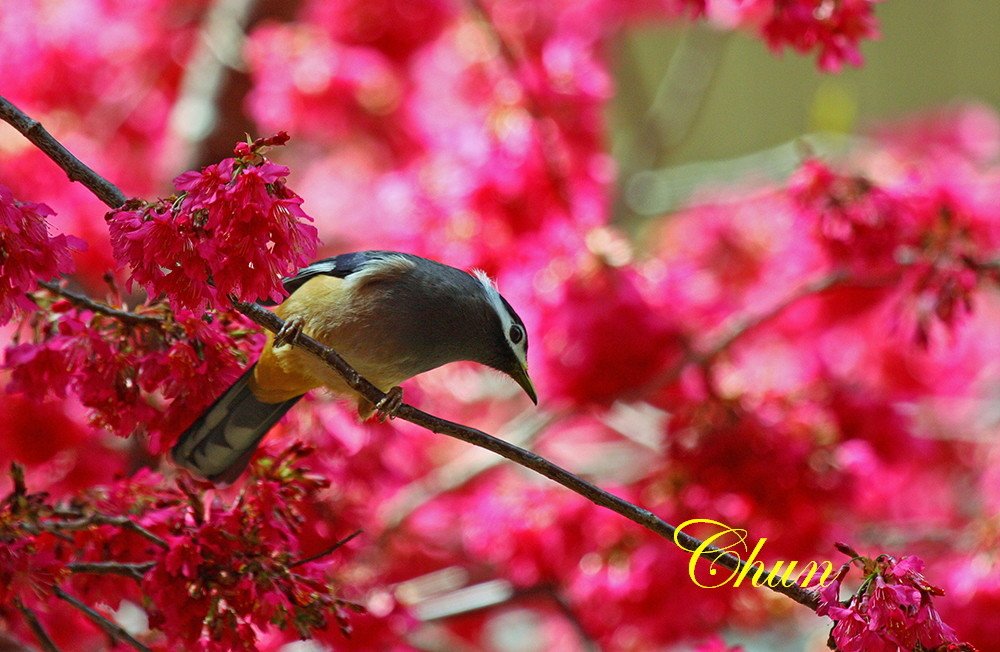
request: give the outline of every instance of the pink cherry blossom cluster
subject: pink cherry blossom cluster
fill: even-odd
[[[995,253],[1000,245],[1000,233],[996,221],[996,208],[982,198],[996,182],[988,177],[910,178],[880,186],[863,176],[840,175],[818,161],[807,161],[789,190],[806,220],[817,220],[821,242],[832,259],[847,266],[856,277],[887,280],[906,303],[919,341],[926,346],[933,320],[952,326],[962,313],[971,311],[973,293],[982,283],[996,283],[998,268]]]
[[[0,325],[7,323],[16,310],[31,311],[35,306],[28,298],[26,293],[37,287],[38,280],[50,280],[61,274],[67,274],[74,271],[70,250],[85,248],[84,242],[77,238],[61,234],[53,236],[49,232],[46,218],[54,214],[47,205],[19,201],[15,199],[10,189],[0,183]]]
[[[153,451],[161,451],[160,435],[165,432],[174,437],[190,420],[181,410],[163,414],[164,401],[183,405],[208,405],[217,387],[234,381],[247,357],[243,347],[257,348],[261,340],[248,326],[249,322],[238,313],[214,312],[202,315],[188,310],[168,311],[163,303],[138,307],[135,321],[126,321],[40,293],[34,296],[46,309],[25,320],[23,328],[28,338],[6,348],[3,367],[10,370],[8,391],[34,396],[38,401],[50,397],[64,400],[73,395],[89,410],[90,422],[125,437],[139,431],[153,436],[150,442]]]
[[[305,222],[312,221],[301,208],[302,199],[283,183],[289,168],[272,163],[261,155],[266,148],[286,143],[286,133],[236,145],[236,157],[179,176],[173,181],[178,194],[152,203],[131,202],[107,215],[114,256],[119,265],[132,268],[127,285],[139,284],[150,297],[164,296],[173,307],[193,309],[224,306],[228,297],[247,302],[262,299],[280,300],[285,295],[280,280],[311,261],[316,246],[316,229]]]
[[[927,583],[920,571],[924,568],[924,562],[916,556],[908,556],[898,560],[888,555],[881,555],[873,559],[860,556],[845,546],[837,546],[843,551],[853,557],[852,562],[860,567],[864,577],[860,588],[845,601],[840,600],[842,584],[851,567],[851,563],[845,564],[834,580],[820,591],[821,599],[817,614],[829,616],[835,623],[830,637],[840,652],[893,652],[897,650],[972,650],[971,646],[959,645],[954,631],[942,621],[933,604],[933,597],[944,595],[942,590]]]
[[[189,54],[197,42],[200,24],[209,3],[204,0],[138,0],[126,3],[97,0],[51,3],[44,0],[28,0],[5,8],[0,25],[0,75],[5,81],[3,95],[16,104],[29,107],[36,118],[60,133],[62,141],[75,153],[90,162],[130,196],[155,197],[181,167],[171,140],[170,121]],[[3,146],[4,168],[0,179],[20,198],[46,202],[58,215],[57,227],[68,223],[74,228],[60,230],[73,233],[89,244],[87,251],[75,256],[78,278],[98,286],[104,273],[115,268],[104,225],[98,218],[107,208],[79,184],[48,184],[59,169],[38,150],[5,137]],[[34,197],[39,188],[45,188],[44,197]],[[83,29],[100,24],[101,29]]]
[[[301,530],[320,493],[329,483],[299,467],[299,459],[310,451],[294,447],[279,457],[264,461],[255,469],[253,482],[230,504],[202,503],[200,496],[191,493],[182,522],[175,513],[164,538],[168,545],[155,553],[153,570],[143,578],[143,589],[155,602],[151,624],[184,646],[196,645],[205,631],[215,649],[255,650],[256,632],[272,626],[293,631],[305,639],[315,630],[340,627],[348,634],[347,612],[353,607],[339,598],[327,569],[329,559],[315,560],[303,549]],[[185,602],[172,598],[180,593],[189,597]]]
[[[335,635],[339,639],[350,632],[348,612],[363,612],[363,607],[340,598],[335,568],[346,540],[323,547],[310,520],[328,483],[301,465],[310,450],[295,445],[278,456],[260,460],[251,471],[255,480],[233,498],[211,497],[181,483],[171,489],[159,475],[147,471],[77,497],[70,503],[51,502],[46,493],[29,493],[20,467],[13,468],[14,489],[0,505],[0,580],[0,604],[35,609],[52,617],[71,617],[72,611],[50,603],[60,593],[99,602],[111,592],[130,600],[148,599],[150,624],[165,635],[156,645],[164,649],[189,648],[205,638],[211,650],[254,650],[259,634],[272,628],[298,637]],[[102,574],[100,567],[109,553],[117,557],[110,570]],[[133,579],[124,586],[119,575]]]
[[[772,48],[777,49],[787,46],[804,53],[818,51],[818,64],[821,69],[829,71],[838,71],[845,63],[857,66],[863,62],[858,46],[861,41],[878,36],[878,28],[873,12],[874,3],[879,0],[794,0],[788,1],[773,0],[746,4],[769,5],[774,6],[761,27],[762,33]],[[749,11],[761,11],[756,8]]]

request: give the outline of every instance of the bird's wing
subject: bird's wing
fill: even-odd
[[[301,269],[297,273],[282,280],[285,289],[290,295],[309,280],[317,276],[324,275],[339,278],[346,278],[363,270],[369,274],[377,270],[391,266],[394,260],[397,264],[402,260],[406,260],[410,257],[398,253],[389,251],[370,250],[360,252],[346,253],[316,261]],[[272,302],[264,305],[273,305]]]

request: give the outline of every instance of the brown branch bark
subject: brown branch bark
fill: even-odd
[[[108,619],[101,614],[78,599],[66,593],[58,587],[54,587],[53,591],[56,596],[80,611],[89,619],[101,628],[112,638],[123,642],[142,652],[151,652],[151,648],[141,643],[119,625]]]
[[[304,558],[300,559],[289,564],[287,568],[293,568],[317,560],[330,554],[346,544],[361,534],[364,530],[358,530],[339,540],[325,549],[319,552]]]
[[[106,562],[74,562],[67,565],[67,567],[71,572],[78,573],[103,574],[108,575],[119,575],[131,578],[137,580],[142,580],[146,573],[154,567],[156,562],[150,562],[136,563],[108,561]]]
[[[0,95],[0,118],[9,123],[65,171],[70,180],[82,183],[92,191],[99,199],[112,208],[125,204],[126,197],[116,186],[99,175],[82,162],[50,134],[41,123],[31,118],[6,99]]]
[[[675,541],[686,550],[695,550],[704,545],[701,541],[676,528],[651,512],[604,490],[532,452],[473,428],[437,417],[405,403],[395,413],[396,417],[439,434],[443,434],[493,452],[552,480],[577,493],[597,505],[614,511],[669,541]],[[373,404],[378,404],[386,395],[359,374],[335,351],[305,334],[301,334],[290,343],[316,356],[342,376],[350,387]],[[238,310],[263,327],[275,333],[285,324],[278,316],[259,305],[239,302],[235,304]],[[818,604],[816,592],[797,586],[786,587],[779,582],[777,586],[767,586],[772,590],[785,595],[797,602],[812,609]],[[712,546],[703,548],[714,558],[714,562],[734,572],[742,570],[745,564],[741,559]]]
[[[119,321],[132,325],[162,325],[163,321],[160,317],[152,315],[144,315],[117,309],[94,300],[87,296],[67,289],[55,282],[45,281],[40,281],[39,285],[51,292],[66,299],[79,307],[114,318]]]
[[[83,530],[98,525],[110,525],[133,531],[163,549],[169,549],[168,544],[164,540],[125,516],[113,516],[102,514],[92,514],[87,516],[76,517],[70,516],[74,520],[60,521],[47,521],[39,526],[44,530],[55,532]]]
[[[443,434],[491,451],[550,479],[575,492],[597,505],[611,510],[688,550],[704,549],[714,563],[733,571],[740,571],[746,566],[740,558],[712,546],[704,546],[701,541],[676,528],[651,512],[600,488],[534,453],[467,426],[436,417],[404,403],[396,413],[397,417],[436,433]],[[386,395],[359,374],[332,349],[302,333],[291,343],[318,357],[343,377],[349,386],[373,404],[378,404]],[[73,179],[77,178],[89,188],[106,190],[110,184],[71,155],[55,159]],[[261,326],[275,333],[285,324],[277,315],[258,305],[238,302],[235,307]],[[795,585],[786,587],[779,581],[776,586],[762,585],[814,610],[818,603],[817,592]],[[47,154],[66,150],[46,131],[36,144]],[[124,195],[111,186],[117,192],[98,194],[109,206],[116,207],[125,201]]]
[[[14,603],[18,610],[22,613],[44,652],[61,652],[55,644],[49,636],[35,613],[21,602],[19,598],[15,598]]]

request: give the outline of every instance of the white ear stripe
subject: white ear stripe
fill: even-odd
[[[495,282],[482,269],[474,269],[471,273],[481,284],[490,303],[499,317],[501,322],[501,327],[505,338],[522,365],[526,365],[526,358],[523,345],[516,345],[511,343],[509,334],[511,326],[515,323],[513,319],[501,298],[498,288]]]
[[[506,332],[512,320],[502,302],[496,283],[482,269],[473,269],[472,273],[480,282],[484,288],[487,297],[494,309],[500,317]]]

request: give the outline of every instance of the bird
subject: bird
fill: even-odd
[[[392,417],[402,402],[401,382],[447,363],[470,360],[500,371],[514,380],[537,406],[538,399],[527,366],[528,339],[525,324],[484,271],[466,271],[416,255],[392,251],[371,250],[337,255],[314,262],[282,281],[288,295],[273,311],[286,322],[276,335],[270,333],[258,360],[182,433],[170,454],[177,465],[216,484],[232,484],[243,473],[264,435],[310,390],[324,386],[337,395],[355,400],[360,418],[367,419],[377,412],[381,418]],[[350,388],[340,375],[315,356],[289,344],[303,332],[338,352],[358,373],[388,395],[376,406]]]

